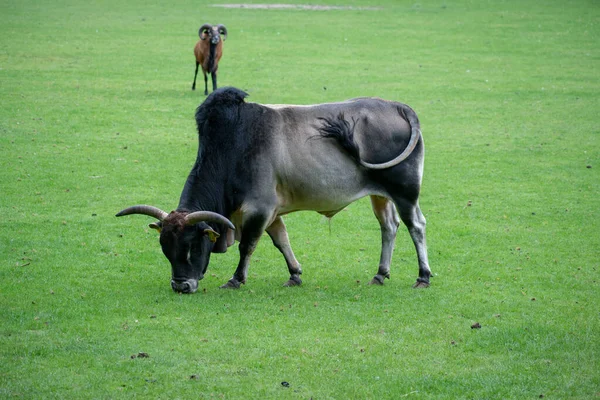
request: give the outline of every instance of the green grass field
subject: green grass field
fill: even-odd
[[[0,398],[128,398],[469,399],[600,398],[600,6],[597,1],[402,1],[328,0],[306,3],[347,7],[333,9],[229,8],[178,0],[154,6],[142,1],[0,1],[0,303]],[[254,102],[309,104],[372,95],[409,104],[419,113],[427,149],[421,206],[427,218],[430,262],[435,276],[429,289],[411,290],[418,271],[415,251],[405,228],[398,235],[391,277],[382,288],[366,285],[378,269],[380,231],[367,199],[354,203],[329,222],[313,212],[286,216],[292,244],[303,267],[303,287],[282,288],[288,277],[286,263],[265,237],[253,258],[247,284],[235,292],[217,289],[232,275],[239,255],[236,248],[214,257],[196,295],[178,295],[170,290],[170,268],[147,217],[114,218],[116,211],[139,202],[173,210],[196,155],[197,143],[193,113],[204,97],[201,90],[191,91],[197,30],[203,22],[225,23],[229,32],[219,70],[219,85],[243,88]]]

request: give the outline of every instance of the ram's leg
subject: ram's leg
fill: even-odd
[[[374,213],[378,220],[381,228],[382,246],[378,272],[371,281],[370,284],[383,285],[384,279],[390,277],[390,267],[392,255],[394,248],[396,235],[400,220],[393,202],[386,198],[378,196],[371,196],[371,202]]]
[[[296,286],[302,283],[300,276],[302,273],[301,266],[295,257],[295,256],[291,247],[285,225],[281,217],[277,217],[274,221],[266,230],[272,240],[274,245],[283,255],[287,264],[290,275],[290,279],[283,286]]]
[[[214,92],[217,88],[217,71],[213,71],[211,74],[213,89]]]
[[[208,80],[207,73],[203,70],[204,79],[205,85],[205,89],[204,94],[207,95],[208,95]]]
[[[196,84],[196,80],[199,67],[199,63],[197,62],[196,61],[196,65],[194,77],[192,88],[192,90],[195,90]]]
[[[247,275],[250,259],[259,241],[262,234],[265,230],[269,217],[265,214],[254,213],[254,214],[244,221],[242,231],[239,247],[240,257],[237,268],[233,276],[228,282],[221,286],[221,288],[238,288],[246,282]]]

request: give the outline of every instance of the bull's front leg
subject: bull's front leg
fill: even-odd
[[[300,263],[296,259],[290,244],[289,239],[283,219],[280,217],[276,217],[274,221],[266,230],[273,242],[276,248],[281,252],[285,259],[290,274],[290,278],[283,286],[296,286],[301,285],[302,281],[300,277],[302,272]]]
[[[239,245],[240,259],[236,270],[232,278],[219,288],[227,289],[231,288],[236,289],[240,288],[241,284],[245,284],[249,265],[250,259],[259,241],[261,236],[265,229],[269,218],[263,214],[254,214],[245,221],[244,221]]]

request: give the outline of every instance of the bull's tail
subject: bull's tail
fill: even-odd
[[[356,120],[352,119],[352,125],[346,120],[343,113],[339,113],[337,117],[327,118],[319,118],[319,120],[323,121],[323,125],[318,128],[322,138],[332,138],[336,140],[349,155],[357,161],[361,163],[360,154],[360,150],[354,140],[354,129],[356,124]]]
[[[352,125],[346,120],[342,112],[335,118],[319,118],[323,121],[323,125],[319,129],[321,137],[336,139],[341,146],[358,162],[363,166],[370,169],[385,169],[394,167],[410,156],[418,143],[421,136],[420,125],[417,115],[409,106],[398,103],[398,111],[402,118],[408,122],[411,128],[411,133],[408,144],[402,153],[393,159],[383,163],[374,164],[363,161],[360,157],[360,150],[354,139],[354,129],[356,124],[356,120],[352,118]]]

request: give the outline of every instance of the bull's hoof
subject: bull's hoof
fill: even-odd
[[[417,280],[415,284],[411,287],[417,289],[425,288],[428,288],[430,285],[430,283],[425,281]]]
[[[242,283],[234,279],[230,279],[229,281],[219,287],[222,289],[239,289]]]
[[[302,281],[299,276],[295,275],[293,275],[289,277],[291,278],[282,286],[287,287],[300,286],[302,283]]]
[[[384,277],[380,275],[377,275],[373,277],[373,278],[369,283],[369,285],[374,285],[383,286],[384,284]]]

